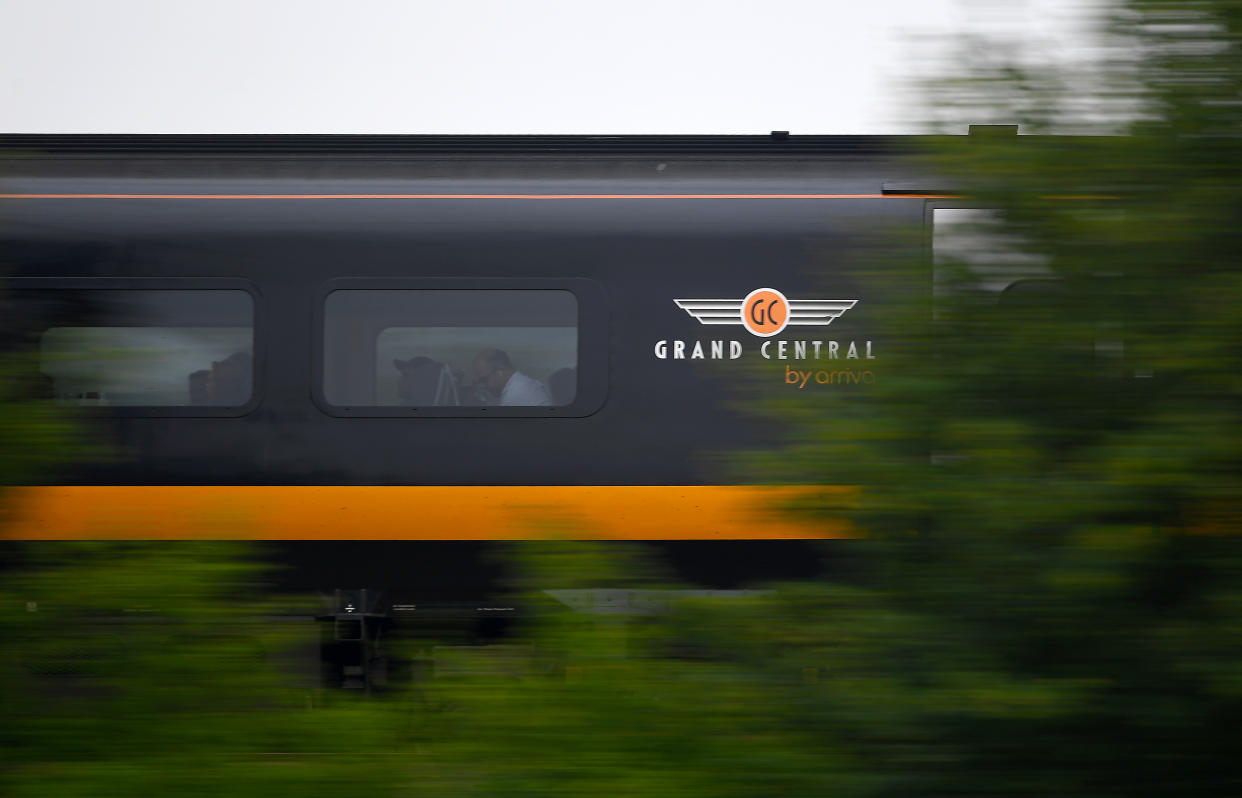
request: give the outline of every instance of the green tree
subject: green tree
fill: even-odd
[[[870,535],[873,591],[863,603],[825,606],[818,632],[828,641],[853,627],[859,636],[824,657],[830,672],[849,676],[824,681],[824,717],[858,717],[848,748],[866,794],[1067,794],[1100,795],[1235,794],[1241,786],[1236,726],[1242,718],[1242,557],[1238,503],[1242,493],[1242,271],[1240,267],[1242,198],[1242,3],[1137,1],[1112,11],[1107,29],[1112,45],[1091,75],[1094,93],[1134,116],[1126,137],[973,137],[940,143],[928,161],[974,207],[992,209],[1010,247],[1043,264],[1045,276],[1002,297],[980,296],[978,263],[944,261],[935,300],[913,296],[891,312],[886,375],[864,402],[841,403],[828,418],[803,412],[798,445],[770,468],[779,478],[864,486],[853,505],[805,504],[802,511],[849,515]],[[1087,81],[1002,61],[977,66],[960,81],[929,85],[945,112],[1000,108],[1037,133],[1085,122],[1066,118],[1066,89]],[[916,264],[890,262],[877,279],[885,285],[911,285],[921,278]],[[875,702],[875,712],[858,706],[859,691]]]

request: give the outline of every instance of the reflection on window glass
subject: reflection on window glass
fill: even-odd
[[[42,371],[53,378],[57,399],[116,405],[176,406],[185,405],[242,405],[251,395],[251,329],[245,328],[81,327],[50,328],[42,338]],[[204,368],[186,371],[201,364]]]
[[[69,404],[128,406],[241,406],[251,399],[253,384],[253,301],[247,292],[232,290],[67,290],[23,291],[13,296],[21,308],[23,336],[36,342],[44,396]]]
[[[518,407],[571,405],[577,390],[577,300],[571,292],[556,290],[344,290],[330,293],[325,308],[324,395],[332,405],[358,407],[501,406]]]
[[[985,209],[943,208],[933,210],[933,251],[938,289],[948,282],[967,282],[981,290],[991,293],[1000,293],[1017,281],[1050,276],[1044,257],[1029,251],[1025,242],[1005,228],[1004,221],[996,211]]]

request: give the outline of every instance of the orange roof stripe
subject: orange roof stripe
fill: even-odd
[[[299,199],[340,200],[381,199],[489,199],[512,200],[613,200],[636,199],[650,200],[669,199],[956,199],[961,195],[943,194],[481,194],[232,194],[136,194],[114,193],[0,193],[0,199],[148,199],[171,200],[295,200]]]

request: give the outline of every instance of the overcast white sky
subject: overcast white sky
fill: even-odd
[[[926,43],[945,33],[985,29],[1026,38],[1054,58],[1069,58],[1084,48],[1082,21],[1093,0],[780,0],[761,2],[680,0],[404,0],[0,0],[0,132],[85,133],[763,133],[778,128],[800,133],[873,133],[920,132],[906,78],[945,68],[945,53]]]

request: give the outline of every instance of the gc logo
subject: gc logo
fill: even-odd
[[[789,320],[789,304],[786,298],[780,291],[770,288],[759,288],[749,293],[744,300],[742,306],[742,324],[756,336],[769,337],[776,335],[784,330]]]
[[[780,291],[770,288],[761,288],[750,292],[743,300],[715,298],[695,299],[673,299],[675,304],[704,325],[741,325],[758,337],[771,337],[783,331],[787,325],[825,326],[856,305],[859,300],[847,299],[801,299],[789,300]]]

